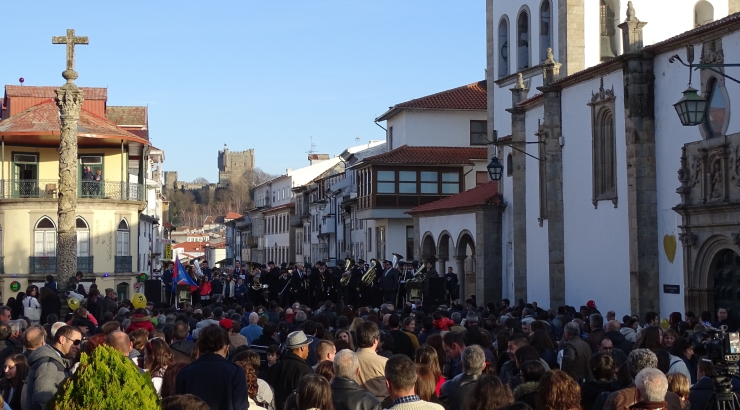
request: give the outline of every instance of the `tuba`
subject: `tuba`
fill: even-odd
[[[363,285],[368,286],[372,285],[377,275],[379,263],[378,260],[374,258],[370,260],[370,266],[368,270],[363,275],[361,280],[362,280]]]
[[[416,273],[411,281],[414,282],[424,282],[426,278],[427,274],[427,269],[425,265],[423,268],[422,268],[417,272]]]
[[[262,286],[260,282],[261,282],[261,270],[259,274],[252,277],[252,281],[251,288],[252,290],[257,291],[261,290]],[[256,264],[249,261],[248,265],[251,273],[254,269]]]
[[[355,264],[355,262],[352,258],[348,257],[346,258],[345,259],[345,271],[344,271],[340,280],[340,285],[343,287],[347,287],[349,284],[350,279],[351,275],[351,270]]]
[[[393,253],[392,264],[392,268],[397,270],[399,261],[403,260],[403,256],[397,253]]]

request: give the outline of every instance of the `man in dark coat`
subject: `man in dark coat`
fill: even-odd
[[[584,381],[592,381],[593,377],[589,363],[592,356],[592,351],[588,344],[580,338],[580,326],[576,323],[572,322],[565,325],[565,330],[564,337],[566,341],[563,351],[563,356],[561,369],[569,375],[575,380],[580,383]]]
[[[393,314],[389,317],[388,324],[390,329],[390,334],[394,340],[394,347],[392,350],[393,354],[403,354],[409,356],[413,360],[415,356],[415,350],[413,347],[411,339],[407,334],[399,329],[400,325],[400,316]]]
[[[307,305],[309,304],[308,297],[308,288],[309,280],[307,272],[304,270],[304,266],[302,263],[298,263],[292,275],[290,288],[292,293],[292,303],[299,302]]]
[[[118,305],[116,301],[117,297],[114,289],[110,288],[105,288],[106,295],[99,304],[99,308],[98,317],[102,318],[106,312],[111,312],[115,315],[118,310]]]
[[[393,268],[390,261],[384,261],[384,268],[381,280],[381,288],[383,292],[383,298],[382,303],[391,302],[395,301],[399,284],[400,273],[397,269]]]
[[[466,410],[469,406],[475,386],[485,367],[485,355],[482,349],[476,345],[472,345],[465,348],[462,353],[462,373],[451,380],[446,381],[441,387],[439,400],[446,410]]]
[[[194,342],[187,339],[189,331],[189,324],[179,321],[173,325],[172,339],[173,341],[170,346],[170,350],[172,351],[174,360],[177,362],[181,362],[190,363],[191,361],[190,357],[195,346]]]
[[[229,349],[229,337],[227,331],[217,326],[210,325],[204,328],[199,332],[198,345],[200,356],[196,361],[185,367],[179,372],[176,379],[175,394],[193,394],[207,403],[211,409],[228,410],[245,409],[249,407],[248,398],[248,391],[245,372],[242,367],[225,359]]]
[[[309,353],[309,341],[305,334],[301,331],[296,331],[289,334],[287,338],[284,346],[286,350],[282,355],[277,363],[270,368],[267,381],[274,390],[275,404],[275,409],[283,409],[286,401],[289,396],[296,389],[301,378],[306,375],[314,373],[311,368],[305,361]]]
[[[621,326],[618,321],[612,320],[608,322],[607,321],[606,332],[604,336],[612,341],[613,347],[621,350],[627,355],[630,353],[634,345],[634,344],[626,339],[624,335],[620,332]]]
[[[375,396],[360,387],[356,381],[356,378],[359,373],[359,362],[355,353],[347,349],[337,353],[334,359],[334,365],[335,373],[331,383],[332,399],[334,410],[381,410],[382,406]]]
[[[165,289],[165,298],[164,303],[169,306],[174,302],[172,298],[173,293],[172,289],[174,276],[174,264],[170,261],[162,274],[161,280],[163,285]]]

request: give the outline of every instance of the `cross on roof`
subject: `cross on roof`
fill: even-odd
[[[75,29],[67,29],[67,33],[66,36],[52,36],[52,44],[66,44],[66,48],[67,70],[71,70],[74,71],[74,46],[77,44],[85,45],[89,44],[89,40],[87,36],[75,36]]]

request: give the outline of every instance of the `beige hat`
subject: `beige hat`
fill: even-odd
[[[297,331],[290,333],[287,337],[284,347],[288,349],[296,349],[307,345],[310,343],[307,338],[303,331]]]

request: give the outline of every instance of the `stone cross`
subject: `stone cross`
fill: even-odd
[[[66,44],[66,48],[67,70],[70,74],[74,73],[74,48],[76,44],[85,45],[89,44],[89,40],[87,36],[75,36],[75,29],[67,29],[67,33],[66,36],[52,36],[52,44]],[[69,79],[65,74],[65,79]],[[76,78],[75,74],[74,78]]]

